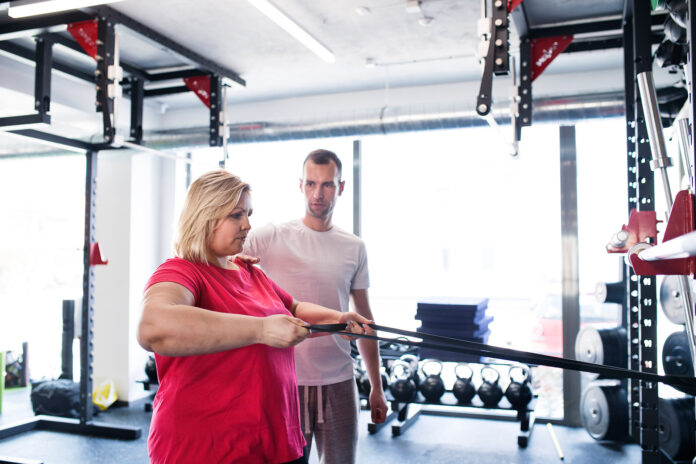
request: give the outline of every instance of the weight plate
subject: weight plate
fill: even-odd
[[[625,298],[626,290],[623,282],[616,282],[612,283],[598,282],[595,287],[595,291],[594,293],[596,301],[600,303],[607,303],[622,304]]]
[[[627,349],[627,337],[625,329],[619,327],[599,330],[590,326],[586,326],[581,329],[576,338],[575,345],[575,356],[576,360],[592,363],[620,367],[625,367],[628,354]]]
[[[601,337],[603,341],[604,353],[604,364],[610,366],[626,368],[627,366],[628,352],[628,342],[626,330],[620,326],[615,328],[607,329],[603,329],[599,331]]]
[[[693,361],[690,351],[688,340],[688,336],[685,331],[679,331],[671,334],[667,337],[663,346],[662,355],[663,369],[667,375],[694,376]]]
[[[591,386],[583,393],[581,401],[581,418],[584,426],[592,438],[596,440],[602,440],[607,434],[609,427],[609,414],[610,416],[609,406],[605,394],[599,387]]]
[[[694,404],[693,400],[689,398],[667,399],[660,398],[658,406],[659,411],[659,432],[660,448],[671,458],[676,460],[689,459],[693,457],[695,450],[694,430],[696,429],[696,422],[694,419]]]
[[[628,404],[626,391],[619,386],[604,386],[590,385],[583,393],[581,401],[581,419],[585,428],[594,440],[622,440],[626,437],[628,429]]]
[[[679,281],[682,276],[673,275],[663,277],[663,279],[660,287],[660,294],[659,301],[664,314],[672,323],[679,324],[684,324],[684,314]]]
[[[608,291],[606,283],[602,282],[598,282],[595,287],[595,291],[594,293],[596,300],[597,301],[601,303],[605,302],[608,294]]]
[[[598,364],[604,364],[604,351],[603,342],[599,332],[596,328],[588,326],[581,328],[576,338],[575,345],[575,356],[576,360],[586,362]]]

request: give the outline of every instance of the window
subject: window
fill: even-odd
[[[3,218],[3,225],[0,229],[0,303],[2,318],[0,325],[1,350],[21,351],[22,342],[28,342],[31,355],[30,374],[33,379],[58,377],[61,372],[62,300],[82,300],[85,181],[85,155],[64,155],[57,152],[56,156],[0,158],[0,214]]]

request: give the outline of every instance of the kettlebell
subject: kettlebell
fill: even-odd
[[[453,386],[452,391],[454,395],[460,403],[466,404],[470,403],[473,398],[476,394],[476,391],[473,385],[472,379],[473,375],[473,371],[469,365],[464,363],[458,363],[455,368],[455,374],[457,378]]]
[[[505,394],[506,397],[514,409],[520,410],[526,408],[533,396],[530,384],[531,381],[529,368],[527,366],[519,365],[509,367],[508,375],[510,379],[510,383],[506,389]]]
[[[384,391],[386,392],[389,386],[389,378],[385,367],[383,365],[380,369],[380,374],[383,390]]]
[[[361,374],[359,378],[359,389],[366,395],[364,396],[369,396],[371,391],[371,385],[367,371],[367,369],[364,365],[364,360],[361,364]],[[380,368],[380,374],[382,386],[383,390],[386,391],[389,385],[389,381],[384,367],[382,365]]]
[[[399,343],[396,341],[403,341],[410,342],[407,338],[403,336],[399,336],[394,339],[395,341],[390,343],[384,342],[382,343],[386,343],[385,348],[387,350],[389,350],[394,353],[404,353],[409,350],[409,346],[405,344]]]
[[[404,354],[398,359],[405,362],[409,365],[412,378],[413,378],[415,385],[419,385],[420,381],[418,373],[419,359],[418,357],[412,354]]]
[[[366,395],[364,396],[369,396],[369,395],[371,391],[371,386],[367,372],[363,371],[362,370],[361,375],[359,381],[360,383],[360,387],[361,391]]]
[[[478,395],[485,407],[496,407],[503,395],[503,391],[498,383],[500,376],[499,372],[491,366],[484,366],[480,372],[481,377],[483,381],[478,390]]]
[[[362,372],[360,368],[359,361],[358,359],[353,359],[353,369],[354,377],[358,391],[360,394],[364,394],[364,393],[361,380],[362,376]]]
[[[427,359],[422,362],[420,368],[423,378],[419,386],[419,389],[427,402],[438,402],[444,393],[445,391],[445,386],[440,374],[441,374],[443,367],[441,361],[434,359]],[[430,368],[432,373],[428,373],[429,366],[434,366]]]
[[[158,378],[156,364],[154,356],[149,355],[148,359],[145,365],[145,372],[148,378],[149,382],[154,384],[158,384]]]
[[[412,373],[410,365],[406,361],[396,360],[391,367],[391,380],[389,388],[395,400],[401,402],[410,402],[414,400],[417,392],[416,384],[414,382],[412,378]]]

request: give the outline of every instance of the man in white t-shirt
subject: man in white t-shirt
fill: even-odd
[[[276,225],[270,224],[251,231],[244,246],[244,254],[259,257],[261,267],[272,280],[298,300],[311,302],[347,312],[351,300],[356,312],[372,320],[367,291],[369,284],[366,249],[361,239],[332,225],[332,215],[336,201],[343,191],[345,182],[341,180],[341,161],[332,151],[315,149],[304,161],[300,189],[304,194],[306,210],[303,218]],[[308,339],[295,347],[295,358],[300,397],[302,426],[308,446],[307,458],[315,437],[320,463],[351,463],[356,461],[359,405],[349,342],[339,336],[323,336]],[[369,401],[373,423],[381,423],[386,419],[387,406],[381,382],[379,350],[376,341],[359,338],[357,345],[366,367],[371,386]]]

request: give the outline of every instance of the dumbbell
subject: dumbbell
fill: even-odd
[[[476,394],[476,390],[473,385],[472,379],[473,375],[473,371],[469,365],[464,363],[460,363],[455,366],[455,374],[457,378],[453,386],[452,391],[454,395],[460,403],[469,404]]]
[[[438,402],[444,393],[445,391],[445,385],[440,375],[443,368],[442,364],[439,360],[433,359],[427,359],[421,362],[420,368],[423,378],[419,385],[419,389],[428,403],[429,402]],[[433,373],[428,374],[428,366],[434,366],[431,371]]]
[[[533,396],[530,384],[531,380],[528,366],[516,365],[509,368],[508,375],[510,379],[510,383],[506,389],[505,396],[508,400],[514,409],[521,410],[525,408],[532,399]]]
[[[498,371],[492,367],[488,366],[484,366],[480,372],[481,377],[483,381],[477,392],[479,397],[483,403],[485,407],[496,407],[500,400],[503,396],[503,392],[498,382],[500,378],[500,375]]]
[[[391,378],[389,388],[395,400],[401,402],[410,402],[414,400],[417,393],[417,388],[412,376],[411,366],[406,361],[396,360],[391,367]]]

